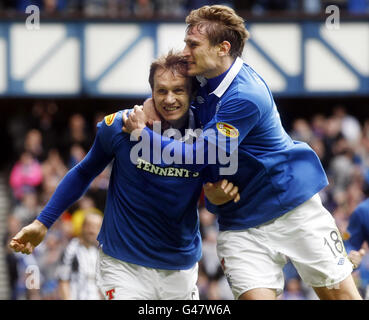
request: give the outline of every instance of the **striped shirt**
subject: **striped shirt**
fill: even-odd
[[[87,247],[81,243],[80,239],[74,237],[70,242],[66,248],[62,257],[61,262],[57,270],[57,276],[59,280],[70,282],[70,298],[73,300],[90,300],[101,299],[98,288],[96,284],[96,265],[98,252],[98,248],[94,246]]]

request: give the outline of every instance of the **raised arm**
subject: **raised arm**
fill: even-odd
[[[30,224],[26,226],[18,232],[10,242],[9,247],[17,252],[28,254],[32,253],[34,249],[44,238],[48,229],[58,219],[60,215],[84,194],[87,190],[90,184],[95,177],[102,172],[112,159],[112,157],[107,155],[102,148],[97,136],[92,147],[84,159],[67,173],[60,183],[49,201],[38,217]]]

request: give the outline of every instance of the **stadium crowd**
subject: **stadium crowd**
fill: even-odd
[[[8,215],[8,234],[3,240],[3,244],[7,251],[7,262],[12,295],[10,299],[59,299],[63,297],[59,284],[65,277],[63,258],[67,247],[77,237],[83,237],[83,220],[89,213],[103,215],[106,191],[109,184],[110,166],[94,180],[85,196],[65,212],[49,231],[45,239],[32,255],[24,255],[10,251],[7,246],[11,238],[24,226],[33,221],[52,194],[65,173],[83,158],[93,142],[96,130],[96,125],[105,115],[97,111],[92,118],[81,112],[69,115],[67,126],[62,117],[63,111],[54,101],[36,101],[26,121],[18,113],[9,119],[7,128],[15,157],[8,174],[12,201],[11,210]],[[290,134],[294,139],[307,142],[318,154],[329,177],[330,185],[320,193],[325,206],[332,214],[342,234],[346,229],[349,217],[358,204],[369,195],[369,118],[359,120],[348,113],[346,107],[338,104],[330,115],[314,114],[310,119],[300,118],[294,119],[291,123]],[[218,229],[214,215],[205,209],[203,196],[199,199],[200,228],[203,240],[203,256],[200,262],[198,285],[201,299],[233,299],[216,254],[216,237]],[[302,282],[292,264],[288,263],[285,267],[285,290],[279,299],[316,299],[315,293]],[[369,253],[363,257],[361,265],[353,274],[362,295],[369,300]],[[30,289],[29,282],[30,268],[36,268],[40,279],[40,289]],[[69,267],[76,272],[83,272],[74,266],[72,260]],[[364,244],[367,251],[369,244]]]
[[[336,0],[332,1],[324,0],[218,0],[115,0],[18,0],[6,0],[0,2],[0,10],[2,9],[9,13],[24,13],[28,5],[37,5],[45,15],[79,16],[90,17],[125,18],[131,17],[149,19],[156,17],[184,17],[191,10],[207,4],[224,4],[234,8],[238,11],[248,11],[255,15],[271,14],[278,12],[313,14],[324,13],[327,6],[332,4],[337,6],[342,10],[350,14],[369,14],[369,0]]]

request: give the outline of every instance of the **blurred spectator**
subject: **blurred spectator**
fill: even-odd
[[[19,160],[15,164],[11,170],[10,175],[10,185],[12,189],[14,195],[17,200],[21,200],[23,198],[25,191],[36,187],[40,185],[42,181],[42,173],[41,166],[37,160],[33,158],[33,157],[30,153],[25,151],[21,155]]]
[[[22,225],[20,220],[14,215],[9,215],[7,222],[7,234],[5,238],[6,257],[11,292],[10,295],[10,299],[19,300],[29,300],[40,299],[39,281],[39,275],[37,262],[33,254],[28,255],[24,255],[20,253],[16,253],[8,248],[8,244],[14,235],[18,232]],[[32,281],[31,277],[35,277],[33,281]]]
[[[185,4],[185,0],[156,0],[156,4],[157,8],[155,13],[161,15],[159,16],[164,16],[169,17],[167,16],[176,17],[186,16]]]
[[[27,132],[24,143],[24,147],[25,151],[29,152],[33,157],[39,161],[42,161],[44,158],[44,152],[42,142],[42,138],[43,140],[41,133],[38,129],[31,129],[31,130]]]
[[[68,168],[70,169],[80,162],[84,157],[85,157],[86,153],[85,149],[80,145],[78,144],[73,144],[70,149],[68,164]]]
[[[46,159],[42,164],[43,177],[44,175],[45,179],[43,180],[50,179],[54,179],[55,183],[59,183],[63,177],[64,177],[68,170],[63,161],[58,150],[56,149],[52,149],[48,152],[48,156]]]
[[[59,282],[59,291],[62,299],[67,300],[97,300],[103,298],[96,284],[96,263],[98,254],[97,241],[96,239],[102,223],[102,215],[94,213],[90,213],[85,216],[81,231],[80,237],[72,239],[66,248],[57,271]]]
[[[153,17],[154,13],[154,3],[151,1],[153,0],[136,0],[133,5],[133,14],[138,17],[141,18],[149,18]]]
[[[216,227],[216,216],[208,211],[204,205],[201,205],[199,209],[200,229],[203,238],[206,234],[208,229],[212,229]]]
[[[363,257],[362,261],[358,269],[358,271],[360,279],[359,287],[361,288],[362,293],[365,300],[369,300],[369,252],[367,252]]]
[[[116,17],[127,17],[131,15],[132,2],[135,0],[108,0],[108,4],[107,11],[108,16],[113,18]]]
[[[326,161],[329,163],[335,154],[333,149],[336,142],[342,137],[341,130],[341,125],[340,120],[336,117],[328,117],[325,122],[324,131],[324,136],[323,141],[325,146],[326,154]]]
[[[300,280],[296,278],[290,278],[287,282],[285,287],[286,287],[284,292],[282,295],[281,299],[284,300],[305,300],[305,297],[302,290]]]
[[[326,119],[324,115],[320,114],[315,114],[312,118],[311,122],[312,130],[314,134],[317,138],[323,138],[325,134]]]
[[[3,240],[3,245],[5,249],[6,255],[7,270],[9,279],[10,293],[10,300],[17,300],[17,285],[19,277],[18,272],[18,263],[16,255],[12,249],[11,251],[8,245],[13,236],[17,233],[22,226],[19,220],[13,215],[9,215],[7,219],[7,232]]]
[[[39,275],[39,271],[37,261],[33,254],[26,255],[19,253],[14,253],[16,259],[18,276],[14,294],[17,300],[39,300],[42,298],[40,294],[40,288],[38,287]],[[36,277],[33,281],[32,277]]]
[[[202,255],[203,253],[202,261],[206,275],[211,279],[217,279],[224,274],[223,273],[217,254],[216,247],[216,243],[217,231],[214,227],[213,229],[208,228],[203,236]]]
[[[49,15],[54,14],[58,12],[63,11],[66,7],[66,1],[68,0],[43,0],[43,11],[44,13]]]
[[[72,221],[73,230],[73,234],[74,236],[78,236],[81,234],[83,222],[85,218],[88,214],[93,213],[98,214],[102,216],[103,214],[100,210],[96,208],[95,201],[90,197],[86,195],[85,194],[77,203],[77,209],[72,212],[71,223]]]
[[[40,292],[42,299],[47,300],[59,300],[58,288],[57,269],[59,261],[63,251],[65,243],[65,239],[62,234],[57,228],[53,227],[53,228],[49,230],[46,236],[44,241],[35,249],[34,254],[36,258],[42,278],[41,279],[41,285]]]
[[[328,166],[328,163],[326,155],[326,151],[324,143],[322,139],[315,137],[314,137],[310,140],[309,144],[311,148],[315,151],[319,158],[325,170],[327,170]]]
[[[202,251],[203,256],[200,263],[199,280],[198,282],[200,295],[201,299],[212,300],[233,300],[233,295],[225,277],[216,252],[216,239],[218,231],[218,224],[217,226],[215,215],[209,212],[204,206],[199,209],[200,227],[203,240]]]
[[[279,15],[293,12],[309,14],[318,14],[324,12],[326,7],[330,5],[336,5],[343,11],[353,14],[364,14],[369,12],[369,0],[294,0],[251,0],[247,1],[237,0],[16,0],[15,3],[9,0],[3,0],[0,4],[0,8],[13,8],[20,12],[25,12],[27,6],[32,5],[36,5],[41,9],[44,14],[52,15],[56,13],[66,13],[70,15],[82,15],[88,17],[112,17],[114,18],[135,16],[141,18],[150,18],[156,15],[160,17],[179,17],[184,18],[189,11],[205,5],[221,4],[233,7],[238,11],[249,11],[256,15],[275,13]]]
[[[199,296],[200,300],[206,300],[208,299],[207,294],[208,290],[208,286],[209,282],[208,283],[208,278],[204,272],[202,266],[201,260],[200,259],[199,268],[199,272],[198,276],[197,285],[199,292]]]
[[[61,146],[62,154],[66,154],[69,152],[71,145],[78,145],[85,150],[88,150],[91,146],[93,141],[93,137],[89,133],[87,124],[85,119],[82,115],[77,113],[72,115],[69,119],[69,124],[67,129],[63,137]]]
[[[68,14],[73,15],[79,14],[82,13],[83,9],[83,4],[84,0],[66,0],[65,12]]]
[[[32,222],[37,216],[41,211],[41,207],[38,200],[38,195],[36,191],[32,189],[30,189],[25,192],[21,201],[18,205],[15,206],[13,213],[14,217],[15,217],[19,220],[22,225],[26,225]]]
[[[27,117],[25,113],[23,112],[19,112],[17,113],[11,117],[7,123],[7,131],[8,131],[11,138],[11,146],[12,144],[14,154],[18,155],[22,153],[24,150],[24,142],[25,136],[28,130],[29,130],[28,125]]]
[[[88,17],[93,17],[102,16],[106,15],[107,11],[107,0],[84,0],[83,3],[83,13]]]
[[[48,200],[54,192],[57,186],[63,177],[64,177],[68,170],[61,158],[59,151],[56,149],[51,149],[48,154],[48,156],[42,164],[42,171],[43,177],[42,188],[42,192],[40,200],[40,203],[44,206]]]
[[[313,137],[313,133],[309,124],[307,120],[299,118],[293,121],[293,128],[291,134],[290,134],[292,139],[302,141],[308,143],[310,143]]]
[[[363,174],[364,180],[365,178],[365,182],[369,187],[369,119],[364,122],[361,141],[357,147],[357,154],[360,160],[360,163]]]
[[[343,192],[348,186],[350,182],[355,169],[355,165],[353,161],[354,156],[354,152],[348,143],[346,139],[340,138],[334,145],[334,153],[336,156],[331,160],[328,172],[332,178],[334,182],[334,186],[333,193]]]
[[[355,146],[359,141],[361,137],[361,127],[359,121],[354,117],[348,114],[345,107],[341,105],[339,105],[334,108],[333,112],[333,116],[337,118],[341,123],[341,132],[342,134],[352,146]]]
[[[42,139],[44,151],[45,155],[51,148],[55,147],[55,142],[58,138],[56,125],[55,116],[58,110],[58,107],[56,103],[52,101],[48,102],[36,101],[32,108],[30,121],[33,128],[37,128],[42,135]]]

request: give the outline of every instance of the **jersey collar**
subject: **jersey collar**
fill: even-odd
[[[219,98],[223,95],[239,72],[243,64],[243,60],[241,58],[237,57],[233,65],[228,72],[217,88],[212,92],[209,94],[214,94]]]
[[[193,111],[190,108],[189,110],[189,114],[188,129],[193,129],[191,130],[185,130],[185,135],[181,138],[178,140],[184,142],[188,141],[191,137],[193,137],[197,138],[196,132],[193,130],[196,128],[195,124],[195,120]],[[192,141],[191,139],[190,141]]]

